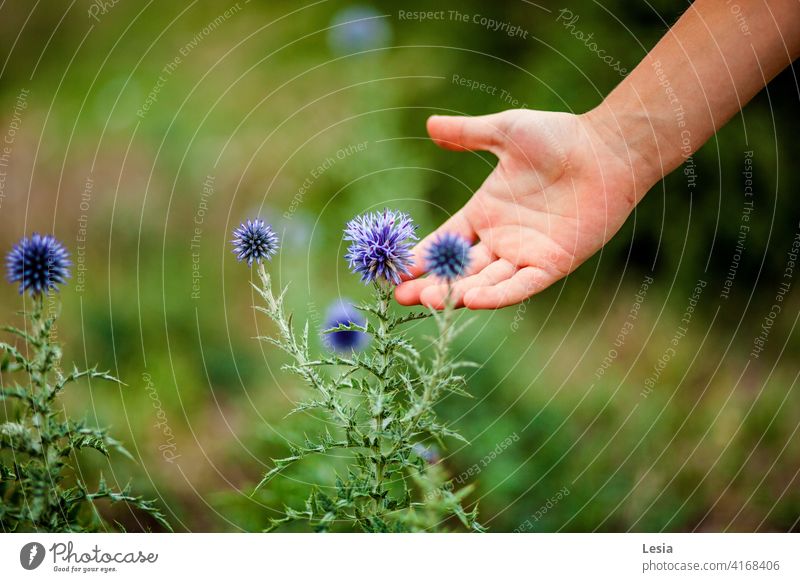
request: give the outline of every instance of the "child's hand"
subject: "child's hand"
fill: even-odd
[[[416,247],[413,278],[425,273],[424,252],[427,244],[441,232],[455,232],[476,243],[471,252],[471,265],[468,273],[453,286],[456,303],[472,309],[493,309],[517,303],[542,290],[571,272],[598,250],[618,231],[640,198],[657,178],[636,185],[634,165],[642,165],[643,160],[629,159],[623,147],[613,143],[613,133],[587,116],[524,110],[512,110],[482,117],[455,117],[433,116],[428,121],[428,132],[439,146],[456,150],[488,150],[499,158],[498,165],[466,205]],[[396,288],[396,300],[403,305],[423,304],[441,308],[448,288],[432,277],[408,280]]]

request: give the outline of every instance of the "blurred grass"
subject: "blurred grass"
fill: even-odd
[[[331,50],[326,29],[347,2],[323,2],[281,19],[300,4],[253,0],[208,35],[180,62],[143,118],[136,116],[163,69],[195,35],[233,3],[117,4],[95,24],[85,15],[90,3],[4,6],[0,12],[0,54],[7,58],[0,79],[0,131],[7,127],[19,89],[31,89],[0,207],[2,247],[33,230],[54,231],[75,253],[80,215],[87,214],[86,290],[65,289],[59,330],[68,359],[109,366],[128,387],[87,386],[66,396],[66,407],[109,425],[134,450],[139,466],[116,460],[112,478],[158,495],[179,530],[258,530],[283,504],[304,497],[302,483],[332,470],[326,458],[248,498],[272,458],[284,452],[279,435],[298,436],[313,421],[282,419],[304,390],[279,369],[284,359],[251,339],[269,329],[253,315],[247,270],[233,260],[227,245],[231,228],[245,217],[259,212],[283,232],[284,248],[272,271],[291,288],[289,303],[318,326],[327,304],[340,295],[358,299],[366,294],[342,261],[341,229],[348,218],[366,209],[395,206],[412,213],[426,233],[462,204],[494,165],[489,155],[443,152],[424,139],[424,119],[433,112],[489,113],[508,106],[497,97],[453,85],[453,73],[503,88],[532,108],[583,111],[595,105],[620,79],[547,13],[525,3],[440,2],[436,6],[521,24],[530,34],[527,40],[509,38],[472,24],[399,21],[396,4],[374,3],[392,33],[388,46],[352,56]],[[473,401],[450,400],[442,410],[473,443],[448,450],[442,463],[457,477],[512,434],[520,437],[474,477],[484,520],[494,532],[517,529],[564,486],[571,492],[533,524],[535,530],[796,530],[800,504],[796,483],[798,469],[797,298],[790,295],[761,358],[746,365],[748,352],[772,301],[798,217],[798,169],[791,158],[797,121],[792,77],[786,72],[695,156],[702,188],[689,197],[682,174],[671,175],[648,196],[616,239],[575,274],[520,309],[478,314],[460,349],[481,365],[469,382]],[[663,0],[650,9],[617,1],[571,3],[571,8],[607,51],[632,68],[682,10],[683,2]],[[757,199],[752,228],[730,301],[718,299],[738,233],[743,152],[753,149]],[[687,335],[647,399],[639,393],[675,333],[692,287],[700,276],[709,281]],[[594,377],[624,322],[644,273],[656,278],[633,331],[602,379]],[[210,175],[214,185],[198,248],[202,276],[199,299],[192,299],[192,237],[204,182]],[[160,408],[175,439],[178,462],[166,463],[159,448],[167,442],[156,417]],[[364,142],[366,151],[346,156],[314,179],[312,171],[342,148]],[[6,320],[21,304],[12,287],[0,289]],[[306,179],[312,182],[290,219],[282,218]],[[100,458],[84,458],[85,469],[112,471]],[[88,176],[94,181],[88,211],[80,205]],[[142,377],[151,375],[159,408]],[[420,9],[428,3],[408,2],[404,9]]]

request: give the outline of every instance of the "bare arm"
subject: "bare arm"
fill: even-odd
[[[622,156],[630,156],[632,166],[645,187],[642,196],[650,186],[681,164],[684,159],[698,149],[776,75],[800,55],[800,0],[696,0],[635,69],[588,117],[607,132],[609,143]]]

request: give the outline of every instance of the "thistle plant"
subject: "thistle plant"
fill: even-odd
[[[466,442],[460,434],[437,417],[436,406],[447,394],[467,395],[462,370],[468,363],[454,360],[449,349],[459,330],[454,324],[453,302],[448,300],[445,310],[396,314],[391,309],[393,290],[412,265],[412,245],[417,239],[412,219],[404,213],[388,210],[357,217],[347,224],[343,239],[350,242],[346,257],[352,272],[372,287],[372,300],[358,305],[336,304],[328,314],[326,330],[328,353],[312,354],[307,321],[299,333],[285,307],[286,288],[276,293],[262,259],[270,259],[271,253],[255,252],[258,280],[253,285],[263,303],[254,307],[275,322],[276,335],[258,338],[284,351],[290,360],[282,367],[300,378],[310,390],[310,397],[296,406],[290,413],[319,412],[327,425],[314,437],[306,436],[302,443],[289,443],[289,455],[271,461],[273,465],[255,489],[267,486],[276,476],[309,457],[337,453],[347,464],[330,483],[313,484],[303,507],[285,507],[283,517],[271,520],[270,530],[292,522],[305,522],[316,531],[351,529],[373,532],[438,531],[457,525],[472,532],[484,530],[477,520],[477,507],[467,511],[464,505],[472,486],[454,490],[435,449],[454,439]],[[453,235],[434,242],[427,255],[431,275],[443,278],[449,285],[467,269],[469,244]],[[437,333],[426,350],[417,349],[407,333],[408,324],[428,317],[434,321]],[[263,224],[261,238],[270,238],[271,227]],[[234,247],[242,246],[235,236]]]
[[[110,487],[101,474],[95,488],[90,487],[75,468],[76,454],[85,449],[94,449],[108,458],[112,449],[133,460],[124,447],[105,430],[67,416],[57,399],[67,386],[78,381],[95,379],[120,383],[115,377],[96,368],[81,370],[75,367],[66,375],[61,368],[62,349],[55,337],[56,313],[48,313],[45,300],[69,279],[69,254],[60,242],[52,236],[35,234],[21,240],[7,256],[8,280],[19,284],[20,295],[26,292],[31,296],[32,308],[23,314],[26,322],[25,329],[5,325],[0,329],[16,337],[18,345],[0,341],[0,400],[3,404],[3,414],[0,418],[0,532],[32,531],[59,532],[91,531],[109,528],[93,503],[104,498],[112,503],[123,502],[142,511],[166,528],[171,529],[164,517],[151,501],[132,495],[128,487],[120,491]]]

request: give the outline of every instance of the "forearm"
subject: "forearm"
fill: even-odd
[[[597,108],[586,114],[608,145],[632,165],[640,198],[655,183],[700,147],[768,82],[800,54],[800,0],[735,0],[697,0],[634,70]]]

